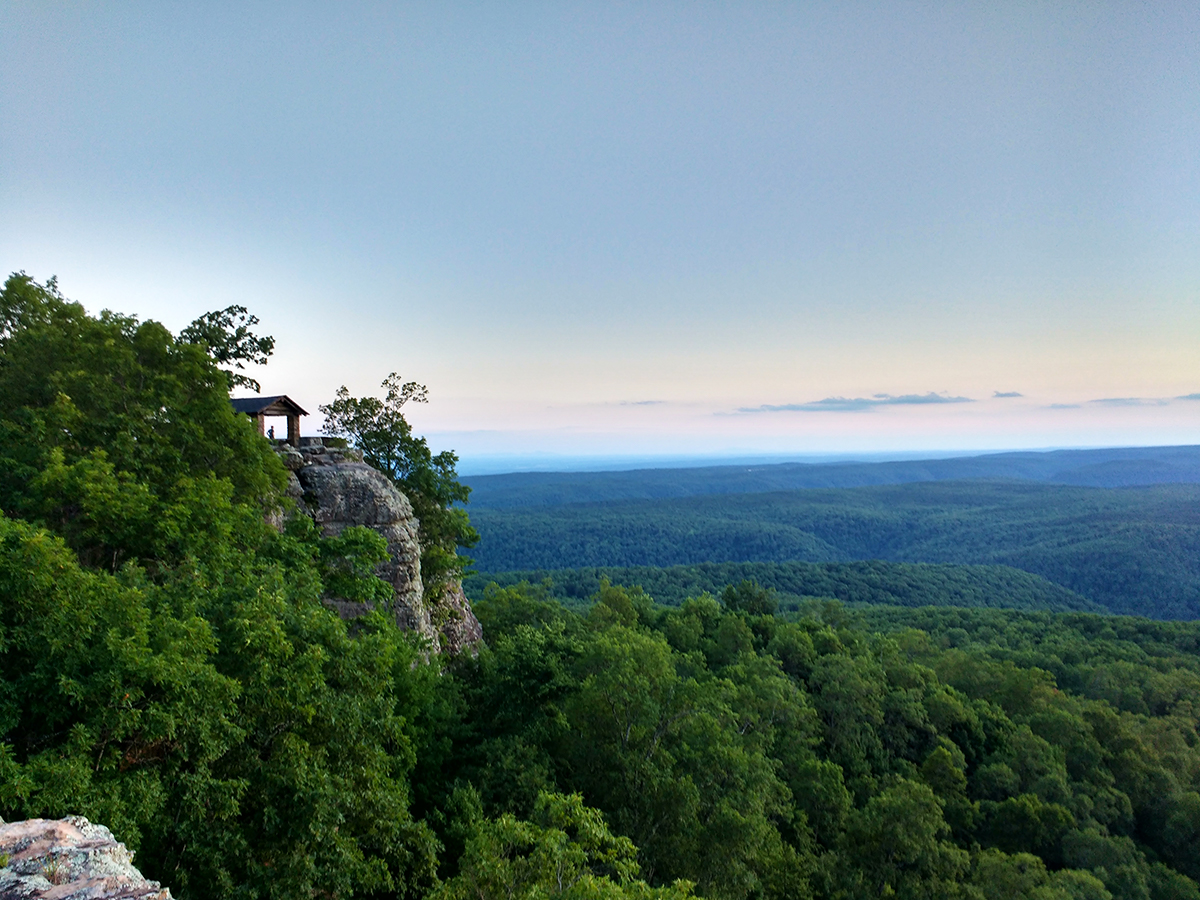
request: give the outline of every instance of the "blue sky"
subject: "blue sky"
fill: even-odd
[[[1200,399],[1200,353],[1200,12],[1194,4],[441,3],[433,4],[5,4],[0,15],[0,266],[58,278],[65,292],[93,309],[109,307],[182,326],[203,311],[240,302],[279,340],[276,357],[261,374],[265,392],[286,392],[314,410],[341,385],[369,394],[391,370],[429,385],[431,401],[410,416],[435,444],[474,457],[832,453],[1200,442]]]

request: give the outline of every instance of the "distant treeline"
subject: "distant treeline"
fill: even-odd
[[[1113,487],[1179,482],[1200,483],[1200,446],[1119,448],[1041,452],[1015,452],[956,458],[879,462],[793,463],[713,466],[601,472],[536,472],[478,476],[462,479],[472,487],[471,509],[508,508],[738,493],[757,493],[784,490],[838,488],[948,480],[985,479],[1028,480],[1080,486]]]
[[[659,603],[677,607],[686,598],[708,593],[718,596],[725,586],[750,579],[778,593],[782,610],[795,609],[805,597],[833,598],[848,603],[881,604],[908,607],[928,606],[995,607],[1017,609],[1102,611],[1102,607],[1041,577],[1007,566],[972,566],[894,563],[868,561],[847,563],[714,563],[667,567],[596,567],[561,570],[536,570],[472,575],[464,584],[471,599],[482,599],[489,581],[507,587],[524,581],[534,584],[547,583],[549,595],[572,607],[586,602],[600,590],[602,578],[617,586],[640,587]]]
[[[1036,574],[1117,612],[1178,619],[1200,618],[1200,486],[1183,484],[1121,489],[1084,488],[1023,482],[935,482],[850,489],[698,496],[676,499],[504,510],[476,509],[471,516],[483,539],[474,553],[477,568],[484,572],[595,567],[673,566],[717,562],[842,562],[873,559],[894,561],[1012,566]]]

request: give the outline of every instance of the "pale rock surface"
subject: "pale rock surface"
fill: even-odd
[[[376,573],[393,587],[397,623],[404,629],[414,630],[451,655],[474,648],[482,638],[480,627],[458,582],[447,587],[432,609],[423,597],[424,589],[421,576],[418,522],[407,497],[381,472],[362,462],[361,451],[324,446],[321,438],[303,438],[301,448],[281,448],[281,457],[291,473],[289,493],[300,509],[312,517],[325,536],[335,536],[349,526],[366,526],[385,537],[390,560],[381,564]],[[365,612],[366,604],[341,600],[329,601],[343,618],[353,618]]]
[[[132,863],[133,855],[105,826],[93,824],[78,815],[58,820],[36,819],[4,824],[0,819],[0,855],[7,855],[7,865],[0,869],[0,900],[155,900],[170,900],[170,892],[157,882],[146,880]]]
[[[459,581],[450,582],[442,593],[437,604],[437,612],[440,618],[439,631],[442,637],[442,650],[451,655],[457,655],[465,651],[473,652],[482,640],[482,628],[474,613]]]

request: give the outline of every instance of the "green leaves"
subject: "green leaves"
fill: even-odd
[[[203,346],[207,353],[219,364],[233,363],[237,370],[243,370],[246,364],[265,365],[274,349],[274,337],[258,336],[249,330],[260,321],[241,305],[232,305],[222,310],[207,313],[195,320],[179,334],[179,341]],[[259,382],[237,371],[223,370],[228,379],[229,387],[244,386],[257,393],[262,389]]]
[[[948,842],[949,830],[942,816],[942,806],[928,786],[899,778],[851,816],[846,833],[843,852],[856,866],[848,880],[853,894],[913,899],[956,895],[958,883],[969,869],[969,854]]]
[[[424,896],[436,881],[435,840],[409,812],[409,775],[415,763],[410,724],[430,694],[422,653],[382,612],[357,621],[355,639],[320,600],[324,588],[349,599],[378,599],[392,594],[371,572],[387,551],[380,536],[361,528],[319,541],[309,522],[278,535],[263,519],[276,506],[287,475],[268,445],[228,404],[229,381],[216,363],[263,362],[272,342],[246,330],[256,320],[236,307],[198,320],[178,342],[159,324],[107,313],[94,318],[47,285],[14,275],[0,293],[0,776],[0,814],[7,818],[83,814],[108,825],[137,852],[144,872],[168,882],[178,897]]]
[[[427,595],[436,598],[448,582],[460,576],[470,561],[457,555],[456,548],[473,546],[479,539],[464,510],[454,505],[467,502],[471,490],[456,479],[457,456],[449,450],[433,455],[424,437],[415,436],[401,409],[408,402],[427,403],[427,388],[414,382],[402,383],[398,375],[391,373],[382,384],[386,391],[384,399],[351,397],[344,386],[338,389],[334,402],[319,407],[326,419],[324,429],[326,434],[348,437],[355,446],[363,451],[364,461],[390,477],[409,499],[420,524],[422,575]]]
[[[566,795],[543,792],[539,796],[530,822],[507,815],[477,823],[474,835],[467,840],[460,873],[434,893],[431,900],[540,900],[551,896],[571,900],[621,900],[640,897],[649,900],[683,900],[691,895],[691,887],[686,881],[656,890],[635,879],[639,873],[635,859],[637,851],[630,839],[612,835],[600,811],[585,806],[579,794]]]
[[[388,559],[387,541],[372,529],[362,526],[353,526],[344,530],[337,536],[320,540],[318,544],[318,569],[328,594],[341,599],[385,605],[395,596],[392,587],[374,574],[376,565]],[[302,517],[306,524],[312,521],[306,517]]]
[[[47,526],[66,539],[86,565],[114,571],[131,558],[153,571],[170,568],[198,549],[188,532],[209,535],[234,519],[242,531],[246,517],[234,509],[245,507],[260,519],[263,509],[275,505],[287,475],[271,449],[228,404],[228,382],[204,346],[176,340],[161,325],[107,312],[92,318],[80,305],[66,301],[54,285],[41,286],[24,275],[13,275],[0,292],[0,476],[0,511]]]

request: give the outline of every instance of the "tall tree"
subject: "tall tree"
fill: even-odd
[[[363,452],[364,461],[386,474],[408,497],[420,522],[422,576],[428,594],[436,595],[452,579],[460,576],[471,560],[457,554],[457,548],[474,546],[480,539],[461,504],[468,502],[471,489],[457,480],[457,455],[450,450],[433,454],[425,438],[415,435],[402,410],[408,402],[426,403],[428,388],[415,382],[405,382],[394,372],[381,383],[385,391],[384,399],[352,397],[344,386],[339,388],[333,402],[319,407],[325,418],[325,434],[346,437]]]
[[[236,370],[223,369],[231,387],[244,386],[258,393],[261,389],[260,382],[241,373],[246,364],[265,365],[273,351],[275,342],[273,337],[256,335],[249,329],[260,321],[243,306],[232,305],[221,310],[209,312],[196,319],[179,334],[179,341],[203,346],[214,360],[221,365],[232,363]]]

